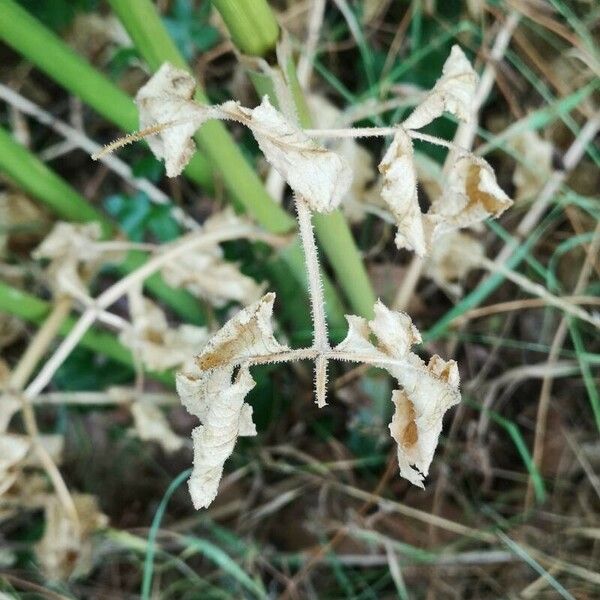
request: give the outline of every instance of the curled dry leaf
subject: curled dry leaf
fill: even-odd
[[[133,326],[122,331],[119,336],[120,341],[132,350],[134,356],[138,356],[147,368],[151,370],[161,371],[181,365],[204,346],[209,336],[207,329],[187,324],[180,325],[176,328],[169,328],[164,312],[153,302],[142,295],[140,287],[129,291],[129,308]]]
[[[383,179],[381,194],[397,223],[398,229],[395,240],[396,244],[399,248],[410,248],[420,255],[424,255],[426,251],[426,244],[423,220],[418,200],[416,171],[415,171],[412,141],[404,130],[399,129],[378,167]]]
[[[210,302],[213,306],[222,307],[228,302],[233,301],[246,305],[256,301],[262,294],[264,286],[259,284],[252,278],[242,274],[236,265],[225,260],[221,247],[216,243],[212,246],[195,249],[180,257],[175,261],[169,261],[163,268],[161,272],[166,282],[175,288],[184,288],[197,297],[205,299]],[[218,229],[226,229],[241,225],[243,221],[230,210],[226,210],[211,217],[204,223],[204,231],[208,232]]]
[[[432,89],[423,100],[403,123],[403,127],[407,129],[420,129],[442,115],[445,110],[462,120],[467,120],[471,112],[471,106],[478,79],[476,73],[468,60],[458,45],[454,45],[443,67],[442,74]]]
[[[197,509],[209,506],[215,498],[225,462],[232,452],[238,436],[252,436],[257,434],[252,419],[252,407],[244,402],[245,397],[255,384],[245,363],[253,357],[272,354],[289,350],[274,338],[271,319],[275,295],[270,293],[254,304],[236,314],[212,339],[201,354],[177,376],[177,390],[183,404],[190,413],[198,417],[202,424],[193,431],[194,455],[194,468],[188,484],[194,505]],[[242,365],[235,377],[234,372],[236,365]]]
[[[490,217],[496,218],[512,205],[512,201],[498,185],[493,170],[486,161],[471,154],[459,155],[451,166],[447,176],[443,183],[441,196],[434,198],[427,214],[422,214],[419,208],[412,146],[405,132],[399,131],[379,166],[383,176],[382,195],[397,221],[398,231],[395,240],[397,247],[413,250],[421,256],[428,254],[440,235],[453,230],[472,226]]]
[[[167,453],[175,452],[183,446],[183,439],[173,432],[164,414],[157,406],[141,401],[133,403],[130,410],[134,421],[134,431],[141,440],[146,441],[154,441],[160,444]]]
[[[469,154],[458,157],[452,165],[444,183],[442,196],[433,201],[429,214],[443,221],[440,230],[469,227],[490,217],[498,217],[514,203],[498,185],[493,170],[486,161],[473,155]]]
[[[424,274],[431,279],[442,289],[451,296],[456,297],[462,295],[462,288],[460,282],[469,272],[480,264],[480,259],[485,254],[481,242],[468,235],[458,231],[451,231],[438,236],[424,264]]]
[[[43,570],[48,578],[52,580],[65,580],[72,576],[79,576],[88,573],[93,565],[93,548],[91,536],[94,532],[107,526],[108,518],[99,510],[95,496],[80,494],[76,494],[72,496],[79,520],[79,524],[74,523],[66,513],[62,504],[56,496],[49,496],[45,508],[45,529],[43,537],[35,547],[37,557]]]
[[[55,296],[66,295],[78,297],[87,295],[87,289],[84,280],[95,272],[100,266],[103,260],[120,260],[120,253],[105,253],[99,241],[101,236],[101,229],[99,223],[74,224],[63,222],[58,222],[49,234],[33,252],[32,256],[37,259],[49,259],[50,262],[46,270],[49,284]]]
[[[174,177],[181,173],[196,150],[192,137],[201,124],[212,117],[212,108],[198,104],[193,101],[196,84],[195,80],[188,72],[174,67],[166,62],[136,94],[136,103],[139,110],[140,128],[144,130],[155,127],[169,125],[165,127],[159,127],[159,132],[147,139],[150,148],[156,157],[165,161],[167,176]]]
[[[446,410],[460,401],[458,368],[455,361],[445,361],[435,354],[427,364],[411,351],[412,346],[421,341],[420,335],[407,314],[389,310],[379,301],[375,306],[375,318],[371,321],[355,316],[347,316],[349,327],[348,336],[334,349],[346,355],[354,356],[354,360],[375,364],[387,370],[400,383],[401,389],[394,392],[392,397],[396,410],[390,426],[391,433],[398,445],[398,458],[401,475],[419,487],[423,487],[423,479],[427,476],[442,427],[442,419]],[[373,336],[377,341],[376,346],[370,341]]]
[[[330,211],[337,207],[352,185],[352,170],[344,158],[311,140],[303,131],[287,119],[270,104],[266,95],[259,106],[253,109],[247,109],[234,102],[224,103],[223,110],[232,118],[241,122],[250,128],[266,159],[281,175],[287,182],[294,192],[305,199],[313,211],[324,212]]]

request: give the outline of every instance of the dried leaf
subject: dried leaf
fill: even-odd
[[[383,183],[381,191],[382,196],[397,222],[398,230],[395,240],[396,245],[400,248],[412,249],[422,257],[426,252],[426,245],[425,234],[422,216],[418,200],[416,171],[415,173],[413,149],[411,140],[404,130],[399,129],[378,167],[383,176]]]
[[[275,293],[268,293],[257,302],[247,308],[240,311],[221,328],[208,343],[203,351],[196,359],[199,369],[208,370],[219,367],[242,364],[252,357],[270,355],[276,353],[288,351],[288,347],[280,344],[274,337],[271,320],[275,297]]]
[[[139,288],[129,291],[129,308],[133,326],[122,331],[119,336],[119,340],[133,351],[134,355],[138,356],[147,368],[151,370],[161,371],[181,365],[204,346],[209,336],[207,329],[187,324],[180,325],[176,328],[169,328],[164,312],[153,302],[144,297]]]
[[[265,288],[250,277],[243,275],[235,264],[224,260],[223,252],[219,244],[215,243],[211,248],[203,247],[188,253],[180,257],[175,261],[169,261],[161,271],[166,283],[175,288],[184,288],[197,297],[208,300],[213,306],[220,307],[231,301],[237,302],[246,305],[256,301],[262,294]],[[213,216],[205,222],[203,229],[207,232],[220,228],[234,227],[240,225],[242,220],[231,211],[227,210]]]
[[[433,201],[428,215],[443,219],[443,225],[440,230],[469,227],[490,217],[497,218],[512,205],[512,201],[498,185],[493,170],[485,160],[471,155],[459,156],[453,164],[444,183],[442,196]]]
[[[154,441],[159,443],[167,453],[175,452],[183,446],[183,439],[173,432],[163,412],[157,406],[141,401],[133,403],[130,410],[134,421],[134,426],[135,432],[142,441]]]
[[[87,295],[87,288],[82,280],[92,273],[100,266],[103,253],[100,245],[96,243],[101,238],[101,229],[99,223],[73,224],[59,221],[48,235],[32,254],[35,259],[51,259],[46,271],[48,281],[55,296],[66,295]]]
[[[462,120],[468,120],[471,110],[471,106],[477,83],[477,75],[466,57],[458,45],[454,45],[443,67],[442,74],[431,91],[404,122],[403,127],[407,129],[420,129],[442,115],[445,110]]]
[[[442,289],[452,296],[456,297],[462,295],[462,288],[459,282],[473,269],[477,267],[484,252],[482,243],[470,236],[457,231],[451,231],[439,236],[432,246],[431,252],[427,257],[424,266],[424,274],[431,279]]]
[[[242,367],[232,382],[232,368],[225,367],[213,370],[208,374],[204,372],[196,380],[193,373],[178,374],[177,388],[188,411],[200,418],[203,424],[193,429],[192,436],[194,448],[194,467],[188,483],[194,507],[198,509],[209,506],[216,497],[225,462],[232,453],[238,436],[255,436],[256,431],[252,418],[252,407],[244,402],[245,397],[255,384],[247,367]]]
[[[214,114],[211,107],[200,105],[193,101],[196,84],[195,80],[187,71],[176,68],[166,62],[137,93],[136,98],[140,119],[140,128],[144,130],[158,125],[173,124],[160,130],[158,134],[147,138],[149,146],[156,157],[165,160],[167,176],[172,177],[180,174],[196,150],[192,137],[196,130]]]
[[[401,389],[393,393],[392,399],[397,409],[390,425],[391,436],[398,442],[398,458],[401,475],[419,487],[423,487],[423,481],[429,470],[442,428],[442,419],[446,410],[460,401],[458,368],[455,361],[444,361],[435,354],[426,365],[410,348],[421,341],[420,335],[407,314],[390,311],[379,301],[375,306],[375,318],[368,323],[363,317],[347,316],[349,327],[348,335],[334,350],[354,355],[354,360],[373,363],[387,370],[400,383]],[[377,346],[370,341],[373,335],[377,341]]]
[[[49,497],[45,508],[45,530],[42,538],[35,548],[39,562],[47,577],[52,580],[65,580],[72,576],[79,576],[87,574],[93,566],[93,549],[91,536],[96,531],[105,527],[108,523],[107,517],[99,511],[95,497],[90,495],[76,494],[72,496],[79,519],[79,526],[70,519],[59,499],[55,496]]]
[[[17,478],[18,472],[17,467],[25,458],[31,446],[30,441],[24,436],[4,433],[0,433],[0,496],[6,492],[13,484]]]
[[[305,199],[313,211],[322,212],[331,211],[337,207],[352,185],[352,170],[345,159],[308,138],[302,130],[288,120],[270,104],[266,95],[259,106],[253,109],[247,109],[234,102],[225,103],[222,108],[230,117],[243,123],[251,129],[267,161],[282,175],[294,192]]]
[[[197,509],[209,506],[216,496],[225,461],[232,454],[237,436],[254,436],[256,432],[252,419],[252,408],[243,400],[255,384],[245,363],[252,357],[272,354],[289,350],[274,338],[271,319],[275,294],[270,293],[254,304],[236,314],[212,339],[201,354],[177,376],[177,390],[183,404],[190,413],[198,417],[202,423],[192,434],[194,446],[194,468],[188,484],[194,505]],[[242,365],[234,378],[234,369],[238,364]]]
[[[518,200],[533,198],[537,195],[546,182],[552,172],[552,161],[553,147],[551,143],[541,138],[536,131],[526,130],[511,141],[511,146],[521,155],[525,158],[525,162],[518,160],[513,174],[513,182],[516,188],[515,199]]]

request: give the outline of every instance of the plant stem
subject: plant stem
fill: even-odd
[[[0,311],[17,316],[22,319],[35,324],[43,323],[52,309],[52,305],[32,295],[0,282]],[[81,346],[93,351],[103,354],[115,361],[133,368],[134,362],[130,351],[118,341],[112,333],[90,328],[82,338],[80,342]],[[169,372],[159,373],[155,372],[149,372],[149,377],[173,386],[174,380],[173,374]],[[58,332],[62,336],[66,336],[71,330],[77,321],[74,317],[69,316],[63,322]]]
[[[93,108],[104,117],[126,131],[135,131],[139,126],[137,109],[132,99],[95,68],[78,55],[53,32],[47,28],[13,0],[0,0],[0,38],[53,79]],[[204,187],[212,188],[211,170],[206,160],[200,155],[196,154],[186,169],[186,175]]]
[[[72,300],[67,297],[62,297],[54,304],[47,317],[28,346],[11,375],[7,386],[9,395],[18,395],[21,401],[24,426],[40,462],[52,483],[58,497],[62,503],[66,513],[76,526],[79,527],[79,520],[77,511],[71,495],[58,468],[49,453],[41,442],[35,414],[30,401],[22,392],[23,388],[38,362],[52,342],[55,336],[71,310]],[[4,400],[0,396],[0,401]]]
[[[309,287],[309,292],[314,330],[313,335],[314,346],[320,350],[329,349],[327,329],[327,322],[325,317],[323,291],[321,282],[317,248],[315,242],[310,209],[303,198],[297,196],[296,201],[300,235],[304,248]]]
[[[264,56],[275,49],[279,36],[279,28],[276,20],[266,0],[212,0],[221,15],[237,48],[245,54],[253,56]]]

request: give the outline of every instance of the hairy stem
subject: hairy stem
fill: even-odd
[[[324,351],[329,349],[323,290],[320,274],[318,256],[311,219],[311,213],[307,203],[302,197],[296,197],[296,206],[298,218],[300,236],[304,250],[309,286],[309,293],[313,326],[313,347],[319,351]],[[326,405],[327,361],[323,356],[318,356],[315,365],[315,387],[317,406],[322,407]]]

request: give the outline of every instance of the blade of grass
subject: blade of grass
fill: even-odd
[[[173,494],[191,473],[191,468],[180,473],[170,484],[162,498],[153,518],[149,533],[144,563],[141,596],[143,600],[149,600],[152,586],[156,537],[162,521],[168,503]]]
[[[573,596],[521,546],[515,542],[500,530],[499,530],[496,532],[498,536],[514,554],[520,558],[549,583],[560,596],[566,600],[576,600]]]
[[[463,401],[468,405],[477,410],[482,411],[505,430],[512,440],[533,482],[536,499],[540,504],[545,501],[547,494],[542,476],[536,466],[519,429],[515,423],[492,410],[487,409],[483,407],[469,398],[463,397]]]
[[[279,28],[276,20],[266,0],[213,0],[213,4],[220,13],[237,48],[245,54],[256,56],[263,56],[275,49],[279,36]]]
[[[104,236],[109,236],[113,231],[113,226],[107,218],[93,207],[73,188],[20,144],[4,129],[0,127],[0,169],[10,176],[20,187],[33,196],[41,200],[56,214],[63,219],[79,222],[97,221],[101,224]]]

